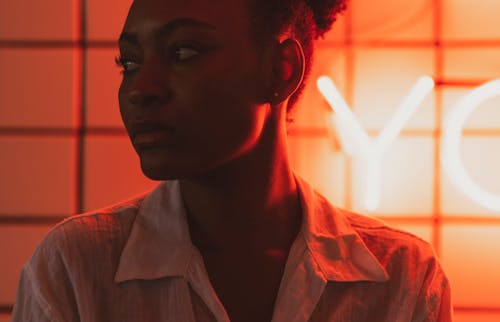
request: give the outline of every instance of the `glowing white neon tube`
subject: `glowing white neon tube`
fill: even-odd
[[[420,78],[387,124],[381,131],[378,136],[374,139],[367,135],[363,128],[331,80],[327,77],[323,76],[318,79],[317,84],[320,91],[335,112],[334,121],[336,130],[344,150],[350,155],[352,155],[356,162],[360,163],[363,173],[364,183],[363,204],[366,209],[372,211],[376,209],[380,203],[381,187],[381,172],[384,154],[390,145],[400,133],[404,125],[410,118],[424,99],[432,90],[434,86],[433,80],[427,76]]]
[[[482,85],[471,92],[452,110],[445,120],[441,148],[441,162],[444,170],[448,178],[455,188],[479,204],[488,209],[496,211],[500,211],[500,196],[494,194],[480,187],[468,174],[463,164],[460,153],[461,132],[466,120],[475,109],[485,101],[495,96],[500,95],[500,79],[496,79]]]
[[[330,78],[324,76],[317,79],[317,85],[320,91],[331,107],[335,112],[333,119],[341,143],[343,148],[349,155],[353,155],[364,150],[369,143],[370,138],[363,129],[361,125],[357,120],[355,116]]]
[[[432,78],[428,76],[422,76],[417,82],[406,97],[392,118],[388,123],[386,127],[384,127],[377,138],[380,144],[387,147],[400,133],[404,125],[410,118],[424,99],[431,93],[434,87],[434,82]]]

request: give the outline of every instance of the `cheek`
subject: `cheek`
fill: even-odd
[[[129,91],[127,81],[123,80],[120,85],[117,95],[119,106],[119,110],[123,125],[124,125],[127,130],[128,130],[129,121],[132,116],[131,114],[133,109],[131,108],[131,104],[128,98],[130,96],[128,95]]]
[[[123,113],[125,109],[125,104],[126,102],[125,97],[125,93],[126,91],[124,82],[122,81],[120,84],[119,89],[117,95],[119,106],[120,114],[122,118],[122,121],[124,121],[124,117]]]
[[[248,90],[244,85],[236,86],[232,84],[214,82],[198,88],[197,93],[189,105],[189,111],[187,123],[191,123],[192,127],[188,129],[190,138],[197,141],[198,152],[220,157],[236,155],[254,145],[263,127],[262,107],[257,106],[248,95]]]

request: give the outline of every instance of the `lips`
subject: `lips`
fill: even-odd
[[[148,123],[137,123],[132,125],[131,132],[131,137],[133,144],[136,148],[142,149],[146,149],[164,146],[172,142],[172,129],[164,124],[150,122]]]

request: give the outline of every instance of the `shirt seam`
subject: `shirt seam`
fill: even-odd
[[[351,226],[358,229],[362,229],[372,231],[389,231],[394,233],[403,235],[409,237],[414,238],[426,244],[429,244],[429,242],[418,236],[409,232],[397,229],[387,225],[383,225],[375,227],[365,226],[357,224],[349,220],[349,222]],[[355,230],[357,234],[359,234],[358,230]]]

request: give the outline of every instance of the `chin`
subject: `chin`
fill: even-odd
[[[182,178],[181,171],[176,171],[171,167],[155,167],[147,166],[141,163],[141,169],[144,175],[148,178],[152,180],[159,181],[170,180],[174,180]]]
[[[213,155],[207,156],[199,155],[179,156],[173,157],[172,155],[160,153],[140,153],[139,155],[141,168],[144,175],[150,179],[158,181],[201,178],[216,173],[218,169],[224,168],[224,166],[230,163],[232,159],[228,158],[217,158]]]
[[[189,167],[186,163],[178,164],[174,164],[171,162],[156,164],[151,164],[151,162],[145,162],[141,160],[141,169],[144,175],[150,179],[155,181],[174,180],[192,178],[202,175],[207,171],[202,171],[200,166],[195,166]]]
[[[161,151],[153,150],[147,151],[140,151],[138,154],[140,162],[141,169],[144,175],[149,179],[158,181],[178,179],[182,174],[185,170],[183,165],[180,161],[171,158],[166,154]]]
[[[143,174],[148,178],[151,180],[157,181],[172,180],[175,178],[169,178],[162,174],[154,171],[150,171],[148,170],[142,169]]]

